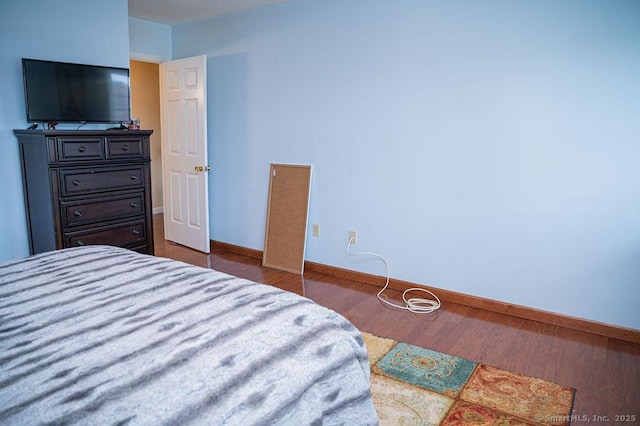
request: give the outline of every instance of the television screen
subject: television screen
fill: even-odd
[[[126,122],[130,120],[130,102],[129,69],[109,67],[36,60],[22,58],[27,118],[27,122],[102,122],[109,123]]]

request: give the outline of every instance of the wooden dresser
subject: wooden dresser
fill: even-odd
[[[149,254],[154,254],[150,167],[150,146],[149,137],[153,131],[128,130],[14,130],[20,145],[25,201],[31,254],[75,246],[102,244],[118,246]]]

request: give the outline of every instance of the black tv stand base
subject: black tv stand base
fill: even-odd
[[[130,129],[126,126],[121,124],[120,126],[113,127],[106,129],[109,130],[128,130]]]

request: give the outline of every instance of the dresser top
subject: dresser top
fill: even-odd
[[[15,129],[13,134],[24,136],[106,136],[112,135],[115,136],[138,135],[151,135],[154,130],[130,130],[126,129],[122,130],[75,130],[71,129],[63,130],[48,130],[36,129],[32,130],[24,129]]]

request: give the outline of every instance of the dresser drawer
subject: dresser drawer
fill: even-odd
[[[95,199],[86,199],[79,201],[60,201],[61,207],[63,226],[68,227],[76,226],[134,216],[144,214],[145,210],[144,199],[144,193],[130,195]]]
[[[141,165],[122,168],[116,168],[112,167],[108,168],[80,169],[60,170],[61,192],[62,196],[66,196],[85,193],[126,189],[144,188],[144,167]]]
[[[86,137],[80,138],[76,137],[70,138],[60,137],[56,138],[59,162],[98,160],[104,159],[104,138],[100,137]]]
[[[92,229],[88,231],[70,232],[65,232],[65,247],[74,247],[88,245],[109,245],[125,247],[127,246],[140,245],[146,241],[146,228],[144,220],[138,221]]]
[[[106,137],[106,151],[108,159],[127,158],[144,158],[143,137],[133,136],[131,137]]]
[[[153,251],[149,250],[149,247],[146,245],[141,245],[143,246],[128,247],[130,250],[138,252],[144,254],[148,254],[152,255],[154,254]]]

